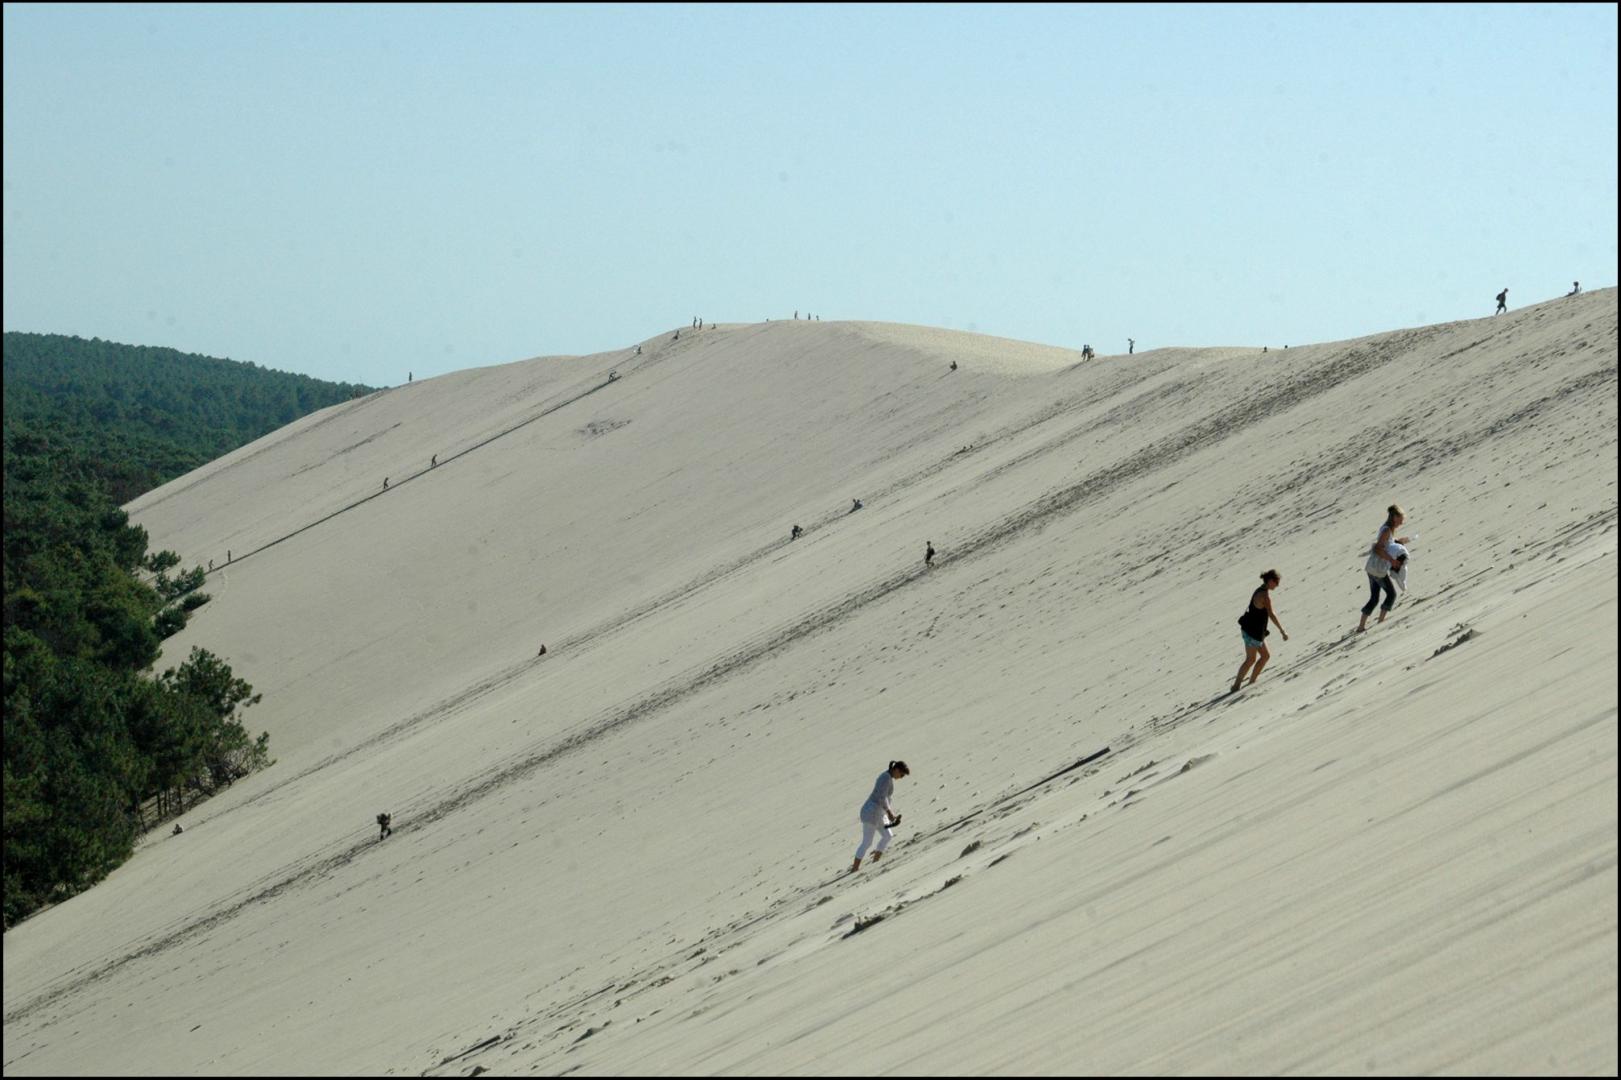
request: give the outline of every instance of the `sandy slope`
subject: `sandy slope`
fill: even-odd
[[[1079,363],[1069,351],[909,326],[798,322],[727,326],[597,357],[531,360],[402,386],[310,417],[137,501],[133,518],[189,559],[235,557],[171,657],[197,642],[222,653],[266,695],[249,721],[272,732],[279,764],[189,815],[183,838],[155,837],[105,884],[6,935],[4,1063],[8,1072],[833,1072],[1616,1071],[1616,291],[1604,290],[1507,315],[1284,351],[1187,348]],[[1365,592],[1359,558],[1392,498],[1420,534],[1412,594],[1383,628],[1347,637]],[[1256,688],[1220,696],[1242,654],[1234,620],[1267,565],[1285,574],[1275,603],[1291,635]],[[914,765],[897,796],[907,820],[890,860],[836,881],[855,844],[854,812],[887,758]],[[393,810],[397,835],[374,844],[373,813]],[[1036,782],[1107,746],[1094,764]]]

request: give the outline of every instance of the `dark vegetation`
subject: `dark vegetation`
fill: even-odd
[[[72,447],[90,462],[114,502],[120,504],[310,413],[372,390],[357,384],[323,382],[306,376],[158,347],[132,346],[60,335],[7,332],[4,336],[4,424],[6,432],[26,431],[50,435],[61,447]]]
[[[185,570],[174,552],[149,553],[146,530],[131,525],[119,504],[304,414],[367,390],[173,351],[48,335],[6,333],[4,345],[4,925],[94,884],[130,855],[138,833],[269,762],[268,735],[249,736],[239,714],[260,699],[220,658],[196,646],[183,663],[155,675],[161,640],[185,626],[189,614],[207,602],[202,567]]]

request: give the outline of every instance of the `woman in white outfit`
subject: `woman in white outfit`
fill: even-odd
[[[909,769],[904,761],[891,761],[888,768],[878,776],[872,793],[860,809],[859,817],[863,827],[863,837],[855,856],[851,871],[859,871],[863,859],[876,833],[878,841],[871,860],[877,863],[892,838],[891,826],[900,822],[900,815],[893,813],[890,802],[894,789],[894,781],[909,775]]]

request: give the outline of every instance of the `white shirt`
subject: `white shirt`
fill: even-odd
[[[883,821],[893,817],[890,807],[890,801],[894,788],[894,780],[887,769],[876,780],[873,791],[862,808],[861,818],[865,819],[876,816],[872,811],[881,811],[884,816]]]

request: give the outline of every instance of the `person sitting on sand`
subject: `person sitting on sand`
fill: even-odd
[[[1358,634],[1365,631],[1367,621],[1375,606],[1379,604],[1381,590],[1386,595],[1377,621],[1382,624],[1397,602],[1396,589],[1389,576],[1390,569],[1396,565],[1399,554],[1391,546],[1409,543],[1409,537],[1395,535],[1396,530],[1404,523],[1405,517],[1400,505],[1392,504],[1387,510],[1387,517],[1371,547],[1365,566],[1370,588],[1370,598],[1361,610],[1361,619],[1357,629]]]
[[[797,524],[792,526],[790,537],[791,540],[797,540],[804,530]]]
[[[876,833],[878,842],[871,861],[878,862],[892,838],[891,828],[900,822],[901,816],[892,812],[890,802],[894,789],[894,780],[908,776],[910,770],[904,761],[891,761],[888,768],[877,778],[872,793],[858,812],[863,828],[863,837],[855,856],[850,872],[859,871],[864,856]]]
[[[853,513],[863,508],[863,504],[861,500],[857,499],[853,499],[853,503],[850,512]]]
[[[1234,694],[1240,689],[1247,672],[1250,676],[1250,684],[1254,683],[1270,658],[1265,639],[1269,632],[1268,621],[1277,625],[1283,640],[1287,641],[1288,637],[1271,605],[1270,592],[1282,582],[1278,570],[1270,569],[1261,575],[1261,585],[1253,591],[1248,609],[1238,620],[1246,653],[1231,690]]]
[[[1573,287],[1570,293],[1566,294],[1568,297],[1578,295],[1581,291],[1579,281],[1573,282]]]

